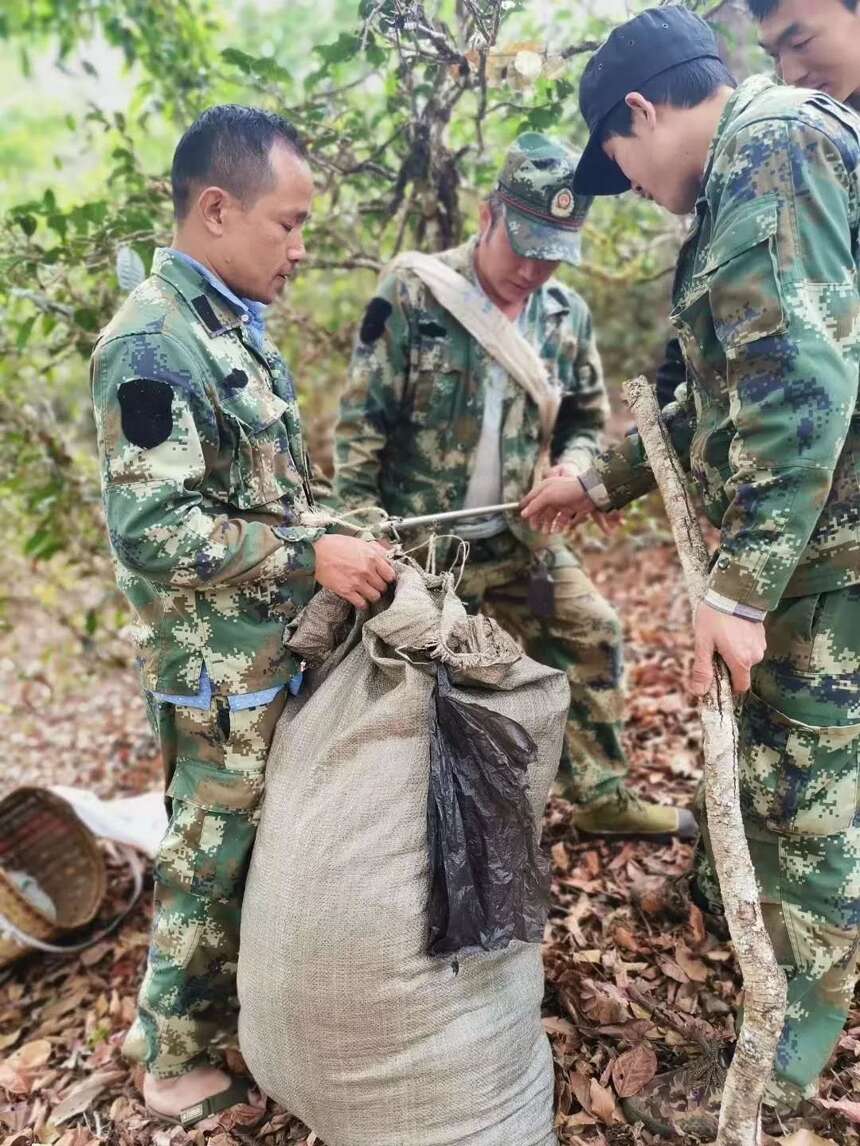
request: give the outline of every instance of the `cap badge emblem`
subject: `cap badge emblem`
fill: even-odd
[[[554,196],[551,203],[550,210],[553,217],[563,219],[567,219],[573,214],[574,206],[574,197],[571,191],[567,188],[561,188]]]

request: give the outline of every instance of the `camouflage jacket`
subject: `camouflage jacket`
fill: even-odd
[[[335,499],[341,510],[376,504],[395,516],[429,514],[462,508],[482,425],[484,390],[492,360],[484,349],[436,299],[412,271],[400,270],[383,278],[366,311],[354,349],[335,435]],[[563,396],[553,443],[554,460],[571,462],[584,469],[596,455],[609,409],[588,307],[576,292],[551,280],[531,296],[527,304],[525,336],[531,340],[545,363],[550,381],[560,388]],[[503,411],[502,442],[503,501],[516,501],[529,489],[540,448],[540,425],[537,407],[515,380],[508,379]],[[474,240],[439,257],[475,284]],[[522,521],[511,516],[510,527],[527,541]]]
[[[857,404],[860,373],[860,298],[857,263],[860,214],[860,119],[821,93],[784,87],[763,76],[742,83],[728,102],[713,141],[692,232],[681,251],[674,286],[672,319],[683,344],[688,370],[687,394],[665,412],[674,440],[701,491],[710,521],[721,528],[720,549],[710,576],[708,600],[717,607],[757,619],[783,597],[813,594],[860,581],[860,415]],[[620,507],[654,485],[638,435],[602,455],[583,481],[601,507]]]
[[[137,615],[133,633],[141,655],[145,688],[181,695],[197,693],[203,663],[217,691],[230,694],[249,692],[288,680],[299,666],[283,645],[285,628],[315,591],[313,543],[323,532],[296,524],[308,501],[308,466],[291,378],[276,348],[266,339],[258,352],[235,311],[197,271],[167,249],[157,251],[151,276],[135,289],[101,335],[92,357],[91,376],[107,527],[119,585]]]

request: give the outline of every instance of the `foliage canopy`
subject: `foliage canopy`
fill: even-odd
[[[467,236],[480,196],[490,190],[505,147],[523,129],[545,130],[577,143],[585,138],[576,103],[577,78],[586,59],[614,22],[588,5],[543,5],[525,0],[326,0],[274,7],[246,2],[231,24],[209,0],[11,0],[0,15],[0,50],[28,76],[47,59],[94,74],[93,47],[120,54],[128,71],[129,99],[120,112],[96,101],[50,126],[44,144],[99,156],[96,182],[68,185],[63,164],[51,171],[38,195],[11,200],[0,227],[0,485],[7,508],[4,538],[33,560],[56,558],[108,585],[85,364],[98,331],[149,266],[155,246],[169,242],[172,224],[167,179],[173,143],[202,108],[225,100],[258,104],[283,112],[297,124],[309,144],[318,190],[308,234],[309,268],[270,319],[274,336],[295,365],[312,445],[323,464],[355,323],[378,271],[395,252],[410,246],[441,250]],[[679,226],[632,199],[597,205],[586,233],[586,264],[571,277],[592,307],[610,379],[653,366],[666,332],[663,316]],[[91,636],[99,619],[92,610],[83,628]]]

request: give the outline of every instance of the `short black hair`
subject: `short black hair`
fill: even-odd
[[[747,5],[754,19],[758,21],[762,21],[772,14],[780,6],[781,0],[747,0]],[[853,12],[857,7],[858,0],[842,0],[843,5]]]
[[[228,104],[206,109],[185,132],[174,152],[171,173],[172,196],[176,218],[181,221],[189,210],[192,188],[196,185],[218,185],[244,202],[252,200],[272,182],[270,155],[273,144],[279,142],[303,159],[308,156],[295,125],[282,116],[259,108]]]
[[[698,58],[672,67],[649,80],[637,90],[654,105],[669,105],[674,107],[691,108],[697,106],[713,95],[720,86],[737,87],[737,81],[722,61],[715,58]],[[633,134],[633,112],[622,100],[607,115],[600,125],[600,143],[614,136],[629,136]]]

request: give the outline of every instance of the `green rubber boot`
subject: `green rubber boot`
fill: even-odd
[[[593,803],[575,810],[572,819],[577,830],[583,835],[607,838],[635,838],[648,839],[658,842],[667,842],[676,837],[683,840],[694,840],[699,832],[693,813],[686,809],[652,803],[643,800],[625,787],[621,786],[609,795]]]

